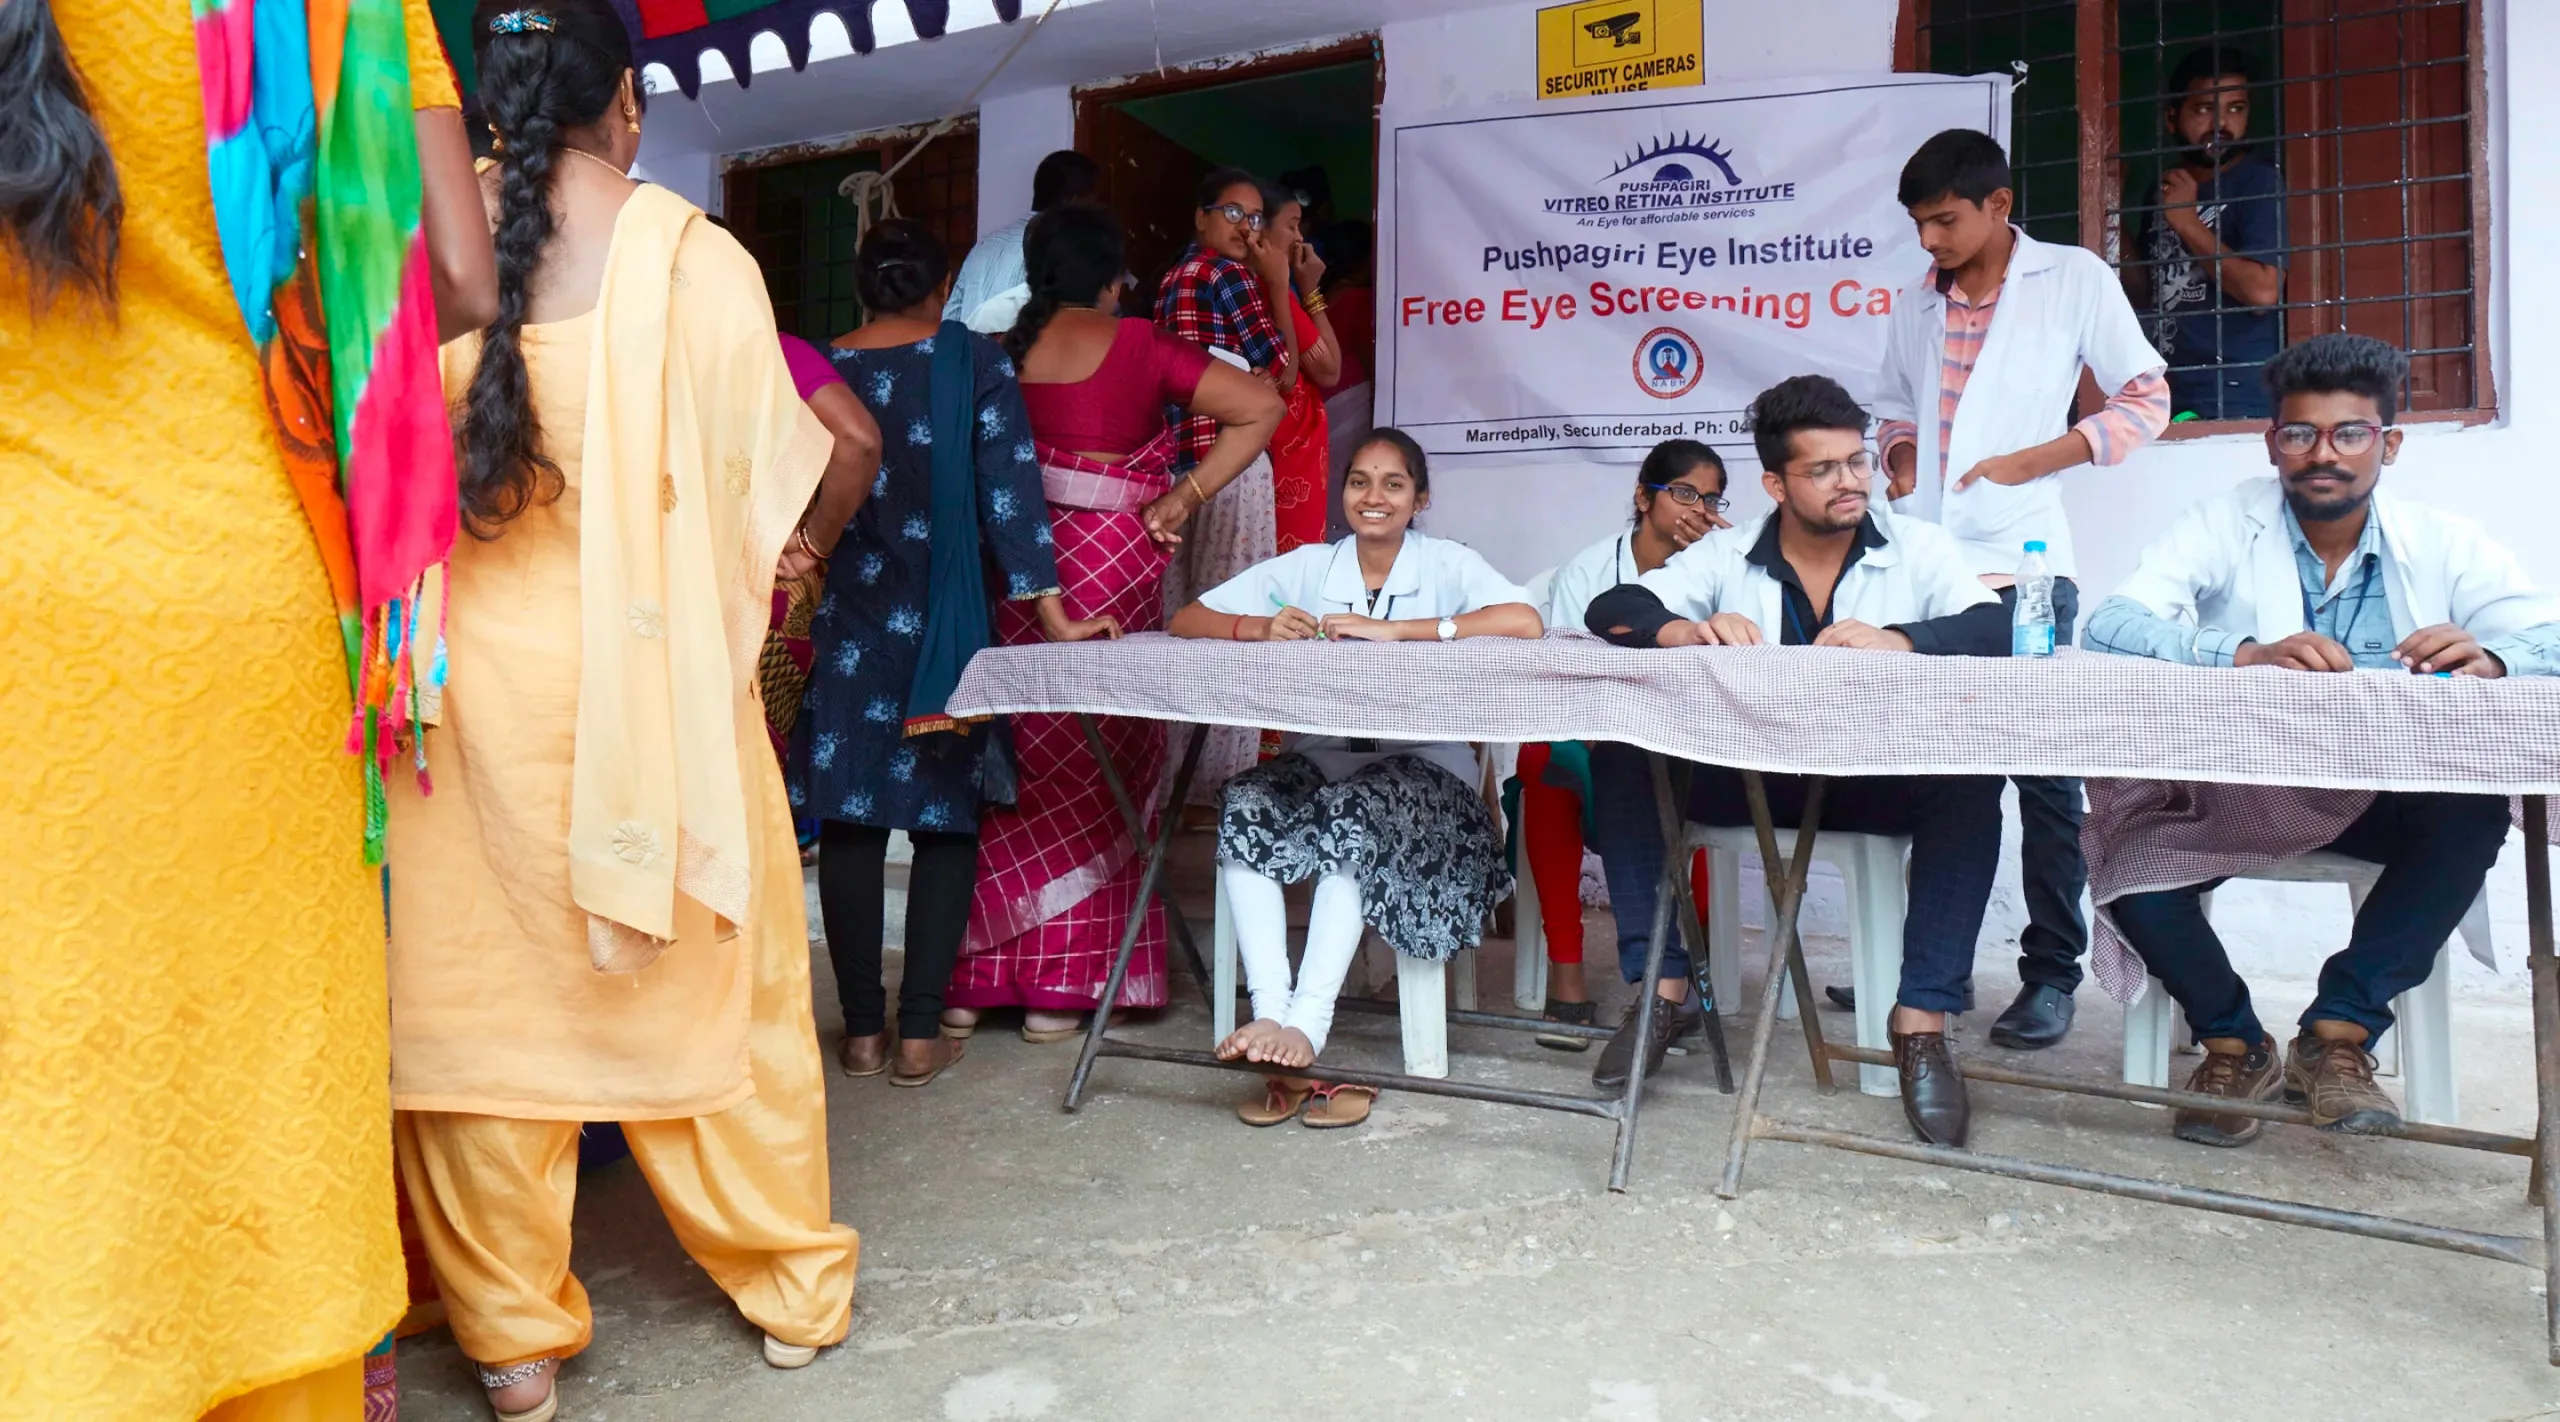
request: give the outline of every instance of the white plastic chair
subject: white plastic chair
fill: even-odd
[[[2430,1124],[2459,1124],[2458,1095],[2450,1024],[2451,940],[2438,953],[2435,970],[2425,983],[2401,995],[2393,1004],[2396,1026],[2382,1043],[2383,1074],[2403,1077],[2404,1113],[2409,1120]],[[2129,1084],[2167,1088],[2177,1013],[2160,981],[2152,977],[2140,997],[2126,1007],[2123,1079]],[[2360,911],[2382,869],[2381,865],[2317,850],[2239,877],[2263,881],[2344,883],[2354,907]],[[2466,914],[2458,932],[2479,958],[2492,962],[2485,886]],[[2204,901],[2209,915],[2211,894]]]
[[[1849,904],[1852,977],[1856,1006],[1856,1040],[1861,1047],[1882,1051],[1889,1047],[1888,1023],[1900,976],[1906,903],[1904,868],[1909,838],[1819,830],[1814,847],[1815,859],[1835,866],[1843,880]],[[1740,856],[1760,850],[1753,828],[1690,824],[1686,827],[1685,848],[1709,850],[1711,878],[1707,935],[1710,981],[1720,1009],[1741,1001],[1739,948]],[[1859,1069],[1860,1088],[1866,1095],[1898,1096],[1898,1074],[1892,1066],[1861,1063]],[[1792,982],[1782,986],[1781,1015],[1792,1018],[1804,1005],[1793,1003]],[[1793,854],[1796,831],[1781,829],[1777,836],[1782,853]],[[1775,927],[1774,905],[1763,921]]]
[[[1448,980],[1454,978],[1458,1010],[1474,1011],[1477,1005],[1474,950],[1462,951],[1453,963],[1425,962],[1389,951],[1394,962],[1405,1074],[1421,1077],[1445,1078],[1449,1075],[1446,1027]],[[1238,949],[1232,910],[1221,879],[1214,903],[1212,981],[1213,1013],[1212,1046],[1235,1030],[1240,977]],[[1354,960],[1356,967],[1376,940],[1372,933],[1364,938],[1362,954]]]

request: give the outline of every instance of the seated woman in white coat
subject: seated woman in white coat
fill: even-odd
[[[1400,954],[1442,962],[1478,942],[1485,917],[1510,887],[1501,832],[1477,790],[1477,764],[1467,744],[1289,736],[1280,756],[1231,780],[1224,791],[1218,850],[1222,887],[1230,900],[1254,1018],[1218,1045],[1218,1056],[1295,1069],[1313,1065],[1326,1043],[1338,995],[1367,925]],[[1357,449],[1344,479],[1343,511],[1353,533],[1335,543],[1302,547],[1254,565],[1175,613],[1167,628],[1174,636],[1242,640],[1450,641],[1473,636],[1541,637],[1544,625],[1527,595],[1466,546],[1411,531],[1410,522],[1430,502],[1427,462],[1413,439],[1382,427]],[[1366,1119],[1376,1094],[1373,1089],[1276,1075],[1238,1114],[1250,1124],[1271,1126],[1304,1112],[1309,1126],[1349,1126]],[[1283,884],[1317,880],[1302,965],[1291,983]]]
[[[1595,849],[1604,842],[1603,817],[1655,814],[1648,763],[1642,751],[1611,742],[1526,743],[1519,752],[1517,829],[1536,890],[1551,974],[1543,1015],[1549,1021],[1588,1026],[1596,1015],[1584,973],[1581,879],[1586,837]],[[1700,441],[1676,437],[1655,445],[1636,472],[1631,524],[1586,548],[1555,571],[1542,613],[1549,627],[1581,628],[1593,597],[1652,571],[1715,529],[1727,528],[1727,474],[1721,455]],[[1659,857],[1640,864],[1602,854],[1616,920],[1621,973],[1630,984],[1642,978],[1660,868]],[[1663,981],[1678,986],[1690,977],[1689,959],[1676,940],[1666,948]],[[1537,1036],[1540,1045],[1579,1053],[1589,1044],[1580,1034],[1554,1033]],[[1706,916],[1703,850],[1693,860],[1692,883],[1698,914]]]

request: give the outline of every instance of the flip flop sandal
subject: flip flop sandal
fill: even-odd
[[[1083,1038],[1089,1031],[1089,1018],[1067,1027],[1051,1029],[1034,1029],[1029,1026],[1027,1018],[1020,1032],[1021,1039],[1028,1043],[1042,1045]],[[1126,1013],[1123,1009],[1113,1011],[1105,1029],[1123,1025]]]
[[[890,1083],[893,1087],[914,1088],[928,1085],[943,1072],[963,1058],[966,1049],[964,1041],[953,1040],[950,1054],[929,1071],[913,1075],[905,1074],[892,1069],[889,1077]]]
[[[965,1039],[973,1035],[979,1025],[978,1011],[966,1009],[948,1009],[942,1014],[941,1025],[944,1036]]]
[[[1543,1020],[1582,1026],[1595,1025],[1596,1004],[1590,1001],[1564,1002],[1548,998],[1542,1014]],[[1539,1033],[1534,1039],[1538,1045],[1552,1049],[1579,1053],[1589,1049],[1590,1039],[1579,1035]]]
[[[1315,1084],[1304,1079],[1266,1078],[1264,1095],[1260,1099],[1245,1102],[1236,1109],[1239,1120],[1256,1127],[1267,1127],[1283,1123],[1298,1115],[1315,1091]]]
[[[1366,1121],[1379,1094],[1375,1088],[1347,1083],[1315,1084],[1311,1093],[1316,1100],[1309,1104],[1302,1116],[1302,1124],[1313,1129],[1332,1129],[1356,1126]]]

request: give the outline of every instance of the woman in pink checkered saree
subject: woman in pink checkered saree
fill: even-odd
[[[1017,365],[1043,479],[1066,606],[1072,618],[1116,617],[1129,633],[1163,628],[1162,575],[1186,523],[1264,449],[1282,411],[1271,388],[1144,321],[1115,315],[1125,267],[1125,239],[1109,210],[1077,203],[1040,214],[1024,236],[1030,298],[1005,342]],[[986,1008],[1021,1006],[1027,1041],[1060,1041],[1081,1031],[1080,1016],[1096,1007],[1130,914],[1137,911],[1142,857],[1074,717],[1034,715],[1014,718],[1019,790],[1017,803],[982,816],[980,872],[961,958],[946,996],[945,1030],[966,1036]],[[1162,727],[1136,718],[1104,717],[1095,722],[1119,775],[1137,804],[1154,805],[1165,759]],[[1160,1007],[1168,1000],[1163,913],[1151,903],[1118,1006]],[[1216,444],[1193,472],[1175,482],[1167,407],[1212,417],[1220,425]],[[1010,646],[1043,641],[1039,625],[1009,604],[998,611],[998,641]]]

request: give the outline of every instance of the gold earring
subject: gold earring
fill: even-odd
[[[641,133],[641,127],[637,120],[635,109],[630,106],[626,105],[624,112],[628,131],[633,134]]]

